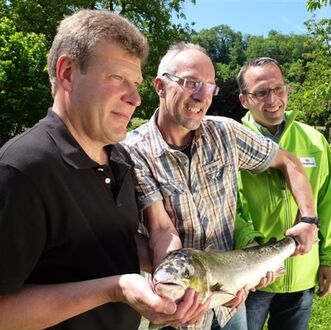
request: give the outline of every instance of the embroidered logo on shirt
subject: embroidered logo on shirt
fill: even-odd
[[[305,167],[316,167],[316,161],[314,157],[300,157],[300,160],[304,168]]]

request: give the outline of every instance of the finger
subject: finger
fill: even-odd
[[[268,280],[268,278],[267,277],[263,277],[260,281],[260,282],[256,287],[256,288],[260,288],[265,286]]]
[[[244,289],[240,289],[236,294],[236,297],[231,300],[225,304],[223,305],[226,307],[235,308],[239,306],[246,298],[248,293],[246,293],[246,291],[248,292],[248,290]]]
[[[182,301],[178,303],[177,308],[177,310],[175,314],[173,314],[172,321],[177,323],[181,323],[186,320],[186,318],[187,314],[191,307],[193,307],[199,304],[199,302],[197,302],[197,297],[195,291],[190,288],[186,290],[186,291]]]
[[[176,303],[168,299],[157,296],[157,300],[155,301],[153,301],[153,303],[150,307],[152,310],[158,313],[166,314],[171,315],[175,313],[177,309],[177,307]]]
[[[186,321],[190,323],[190,324],[195,323],[202,318],[208,310],[210,302],[212,298],[211,296],[203,303],[200,302],[202,301],[201,294],[196,294],[196,302],[192,305],[190,309],[187,313]]]
[[[185,323],[189,320],[194,317],[194,316],[198,309],[199,310],[201,299],[201,295],[200,295],[197,293],[195,293],[193,303],[190,305],[185,313],[184,321]]]

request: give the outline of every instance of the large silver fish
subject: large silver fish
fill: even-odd
[[[268,244],[261,246],[256,246],[240,250],[236,250],[223,252],[218,250],[210,250],[202,251],[190,248],[184,248],[170,252],[155,271],[153,275],[153,283],[155,292],[161,296],[166,297],[174,301],[180,300],[189,286],[198,292],[202,293],[202,303],[212,295],[209,307],[212,308],[224,304],[234,298],[237,292],[243,287],[252,288],[259,284],[261,278],[265,276],[268,271],[274,271],[276,276],[280,276],[284,274],[284,260],[295,252],[296,245],[295,240],[289,236],[277,242]]]

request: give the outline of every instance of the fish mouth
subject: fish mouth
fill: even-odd
[[[178,283],[174,282],[157,282],[155,283],[154,284],[154,291],[160,296],[173,300],[173,301],[177,301],[183,297],[185,292],[185,287],[182,285]]]

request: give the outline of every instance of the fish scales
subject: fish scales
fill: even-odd
[[[204,251],[188,248],[184,248],[170,252],[153,274],[153,283],[155,291],[160,295],[176,301],[182,298],[187,288],[190,287],[201,293],[204,301],[211,296],[210,308],[222,305],[234,298],[235,294],[242,288],[245,287],[249,289],[256,286],[268,271],[274,271],[276,276],[281,276],[284,272],[284,260],[294,253],[296,245],[294,238],[287,237],[277,242],[268,244],[261,246],[252,247],[241,250],[223,251],[208,249]]]

